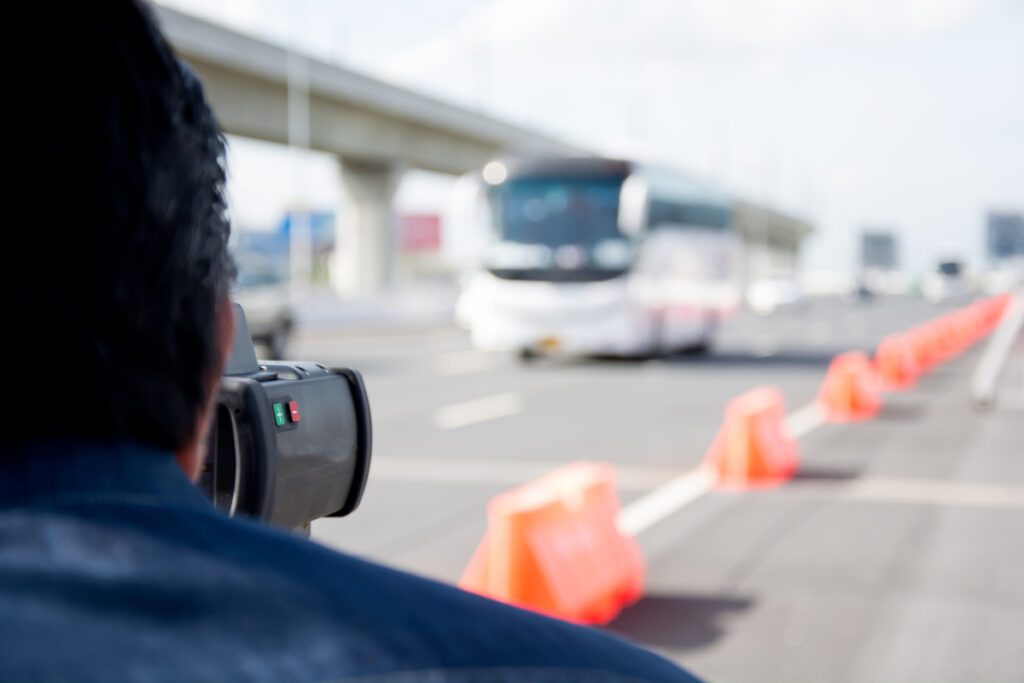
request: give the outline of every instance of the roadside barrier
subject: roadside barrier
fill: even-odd
[[[913,328],[902,334],[891,335],[882,340],[875,353],[873,362],[862,352],[851,352],[838,355],[833,359],[818,396],[818,402],[831,422],[843,422],[870,419],[880,412],[885,391],[904,390],[914,385],[918,377],[938,365],[959,355],[993,330],[1008,305],[1010,295],[1001,295],[977,301],[963,308],[949,312]]]
[[[637,600],[643,593],[645,564],[635,540],[622,534],[616,526],[619,504],[615,488],[615,471],[611,465],[577,462],[558,469],[537,480],[496,496],[488,504],[488,529],[459,582],[458,587],[501,601],[575,622],[598,624],[608,623],[624,606]]]
[[[1013,344],[1024,328],[1024,287],[1002,306],[1002,311],[988,344],[972,376],[971,387],[971,398],[978,409],[989,409],[996,400],[997,388],[1002,371],[1012,351]],[[986,310],[980,313],[988,324]]]
[[[894,391],[906,390],[915,384],[920,370],[917,359],[910,339],[907,335],[890,335],[882,340],[875,354],[874,361],[874,366],[882,379],[884,389]]]
[[[798,467],[798,450],[795,442],[787,433],[784,424],[785,415],[783,394],[777,388],[765,386],[752,390],[732,400],[726,407],[723,424],[706,455],[705,463],[718,474],[717,486],[728,488],[753,488],[777,485],[792,477]]]
[[[864,420],[874,417],[880,411],[882,403],[882,380],[865,352],[855,351],[840,354],[834,358],[830,364],[825,380],[819,392],[818,401],[828,420],[834,422],[844,422]]]

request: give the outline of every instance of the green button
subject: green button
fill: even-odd
[[[286,421],[286,417],[283,405],[279,403],[273,404],[273,408],[276,424],[280,426],[284,425]]]

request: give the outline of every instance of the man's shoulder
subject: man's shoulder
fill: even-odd
[[[416,680],[418,671],[440,680],[468,680],[484,670],[492,680],[691,680],[664,660],[614,637],[497,603],[446,585],[335,552],[294,535],[202,510],[152,508],[125,501],[71,512],[29,512],[17,525],[25,535],[35,530],[48,539],[73,539],[74,550],[43,548],[39,552],[62,554],[44,573],[23,572],[20,599],[0,588],[0,602],[22,600],[16,607],[28,616],[18,641],[39,630],[62,627],[61,619],[92,625],[69,656],[87,658],[110,642],[120,642],[141,667],[152,661],[175,661],[182,678],[201,677],[219,662],[243,662],[275,678],[300,679],[387,675],[395,680]],[[153,642],[175,643],[172,650],[147,650]],[[119,575],[113,591],[110,576],[116,558]],[[11,532],[10,519],[0,525],[0,534]],[[105,565],[102,555],[113,552],[117,556]],[[5,638],[13,635],[10,628],[0,628]],[[45,596],[38,605],[31,596]],[[0,574],[6,571],[0,554]]]
[[[385,659],[395,657],[401,660],[399,671],[490,671],[492,676],[502,669],[515,669],[537,680],[688,680],[687,676],[669,663],[625,641],[595,629],[578,626],[510,606],[438,582],[331,550],[308,540],[250,523],[223,519],[225,533],[246,537],[246,543],[265,569],[294,584],[296,595],[303,593],[310,601],[301,609],[320,613],[327,622],[337,620],[345,631],[373,637],[364,646]]]

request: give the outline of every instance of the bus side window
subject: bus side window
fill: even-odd
[[[664,226],[695,228],[712,231],[723,231],[729,228],[731,220],[731,213],[728,208],[709,203],[697,201],[687,202],[679,202],[662,199],[651,199],[649,207],[649,214],[648,226],[653,229]]]
[[[656,228],[662,225],[673,222],[671,217],[672,215],[672,206],[668,201],[657,199],[652,199],[650,203],[649,212],[649,220],[648,224],[650,228]]]

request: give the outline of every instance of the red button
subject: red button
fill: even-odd
[[[290,417],[292,422],[300,422],[300,415],[296,401],[291,401],[287,403],[290,413]]]

